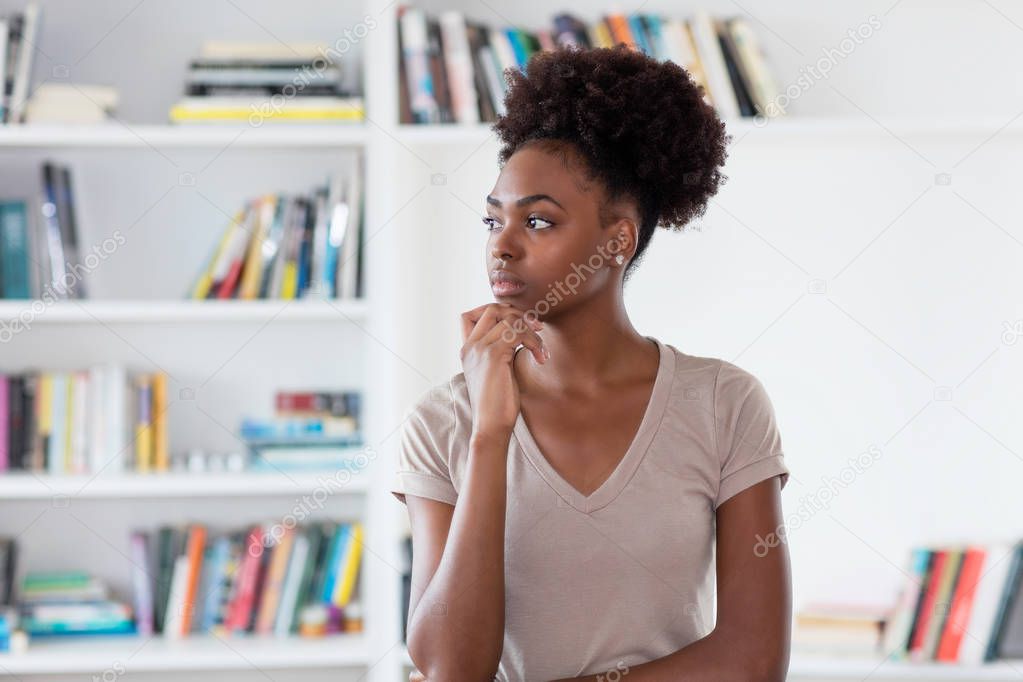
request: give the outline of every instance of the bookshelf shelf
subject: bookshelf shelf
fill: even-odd
[[[881,659],[868,659],[853,657],[832,657],[794,654],[790,661],[788,679],[808,681],[825,680],[869,680],[876,682],[903,680],[933,681],[944,680],[959,680],[1005,682],[1016,681],[1023,677],[1023,661],[1005,661],[979,666],[963,666],[933,663],[913,663],[890,661],[882,663]],[[401,656],[402,665],[409,671],[415,667],[406,648],[402,648]]]
[[[289,496],[308,494],[329,485],[331,493],[364,494],[369,488],[365,478],[354,473],[350,478],[335,477],[333,472],[260,471],[235,473],[195,473],[175,472],[142,474],[86,475],[39,475],[28,472],[13,472],[0,475],[0,500],[49,500],[57,496],[79,499],[158,499],[230,496],[234,497]]]
[[[120,300],[61,300],[48,305],[44,300],[0,300],[0,321],[31,320],[32,326],[50,323],[108,323],[213,322],[290,321],[349,322],[366,320],[370,311],[365,300],[338,299],[320,301],[308,300],[206,300],[142,301]]]
[[[313,124],[295,125],[274,123],[259,126],[224,124],[185,126],[150,124],[115,124],[98,125],[27,125],[0,127],[0,148],[63,148],[86,147],[91,148],[208,147],[219,148],[229,145],[233,147],[360,147],[366,142],[366,128],[362,125]]]
[[[112,668],[117,661],[133,671],[236,670],[297,668],[365,667],[369,661],[365,636],[361,634],[345,634],[320,638],[222,637],[211,635],[198,635],[179,640],[171,640],[158,636],[147,638],[130,636],[85,637],[55,641],[35,640],[23,654],[0,654],[0,670],[6,675],[94,673]]]
[[[858,680],[869,679],[876,682],[891,680],[943,680],[1000,681],[1019,680],[1023,675],[1023,661],[1003,661],[985,665],[974,666],[933,663],[913,663],[873,659],[830,657],[793,654],[789,669],[789,679],[808,680],[824,679],[829,680]]]

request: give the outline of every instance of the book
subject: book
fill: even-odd
[[[1003,658],[1016,658],[1023,654],[1023,648],[1016,648],[1023,637],[1023,601],[1019,596],[1023,563],[1023,541],[1012,544],[996,543],[985,545],[950,545],[938,547],[914,547],[910,554],[908,578],[885,622],[883,647],[888,659],[969,664],[978,664]]]
[[[22,123],[29,94],[34,56],[40,30],[41,12],[39,4],[31,1],[25,8],[23,14],[17,18],[11,33],[16,33],[11,43],[14,48],[14,57],[12,61],[13,78],[6,106],[6,123]]]

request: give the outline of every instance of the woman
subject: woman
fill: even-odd
[[[499,179],[486,199],[487,263],[495,300],[462,314],[461,372],[425,393],[405,414],[394,494],[407,505],[413,536],[413,568],[407,643],[417,679],[529,681],[568,680],[784,680],[788,663],[791,596],[780,496],[788,476],[772,406],[760,381],[726,360],[689,355],[632,327],[623,303],[623,282],[640,260],[657,226],[680,228],[702,212],[722,181],[726,139],[724,126],[682,67],[621,47],[587,50],[563,49],[535,54],[524,73],[510,72],[505,115],[494,126],[501,140]]]

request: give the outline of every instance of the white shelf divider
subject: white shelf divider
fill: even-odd
[[[33,325],[51,323],[84,323],[89,324],[112,323],[207,322],[239,322],[276,320],[287,321],[361,321],[367,319],[369,311],[366,301],[351,299],[310,300],[299,299],[235,300],[64,300],[47,303],[44,299],[0,301],[0,320],[10,321],[30,317]]]
[[[259,147],[361,147],[366,141],[366,127],[362,124],[291,124],[267,123],[260,126],[229,124],[179,125],[136,124],[126,122],[97,125],[20,125],[0,126],[0,148],[114,148],[149,147],[168,148],[208,147],[217,148],[229,145],[234,148]]]
[[[33,639],[25,652],[20,654],[8,653],[0,654],[0,675],[81,674],[94,673],[108,669],[118,661],[135,672],[199,670],[210,671],[261,669],[325,668],[336,667],[366,667],[369,661],[364,634],[326,635],[322,638],[195,635],[178,640],[158,636],[143,638],[135,635],[115,636],[86,636],[62,639]]]
[[[108,499],[218,497],[290,496],[310,493],[329,484],[332,491],[347,494],[364,494],[369,486],[366,477],[356,472],[347,476],[331,471],[269,471],[253,472],[211,472],[201,473],[167,472],[84,475],[50,475],[27,472],[11,472],[0,475],[0,498],[7,501],[48,499],[59,496],[81,499]]]

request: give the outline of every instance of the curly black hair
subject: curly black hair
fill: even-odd
[[[719,170],[726,160],[728,139],[723,121],[703,98],[703,90],[682,67],[670,61],[660,61],[620,43],[610,48],[584,48],[565,46],[533,54],[524,70],[506,69],[505,112],[492,127],[502,143],[498,158],[501,169],[516,150],[533,140],[549,151],[561,151],[563,160],[573,156],[583,161],[585,176],[602,181],[605,193],[600,215],[605,227],[610,219],[605,210],[608,203],[627,197],[636,202],[641,221],[637,249],[625,273],[626,278],[639,262],[657,226],[678,230],[705,212],[707,203],[727,177]]]

